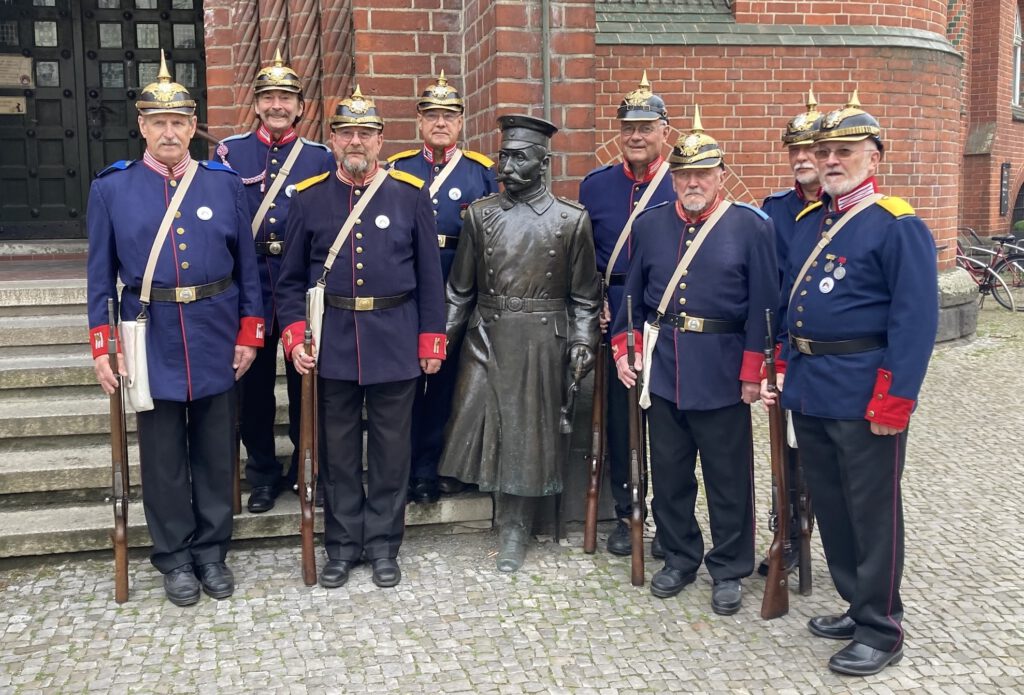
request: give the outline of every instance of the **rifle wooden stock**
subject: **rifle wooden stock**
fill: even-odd
[[[122,381],[119,372],[116,325],[113,299],[108,299],[108,353],[110,367],[118,382],[109,399],[111,442],[112,482],[112,494],[114,525],[110,535],[114,551],[115,579],[115,602],[124,603],[128,600],[129,591],[127,537],[127,520],[129,481],[126,425]]]
[[[588,483],[586,493],[583,549],[585,553],[593,554],[596,550],[597,521],[599,498],[602,481],[605,439],[605,416],[607,393],[607,383],[606,346],[603,339],[599,343],[595,363],[595,372],[591,424],[591,449],[588,464],[589,468]]]
[[[643,531],[643,478],[645,471],[644,459],[642,413],[639,403],[639,397],[642,387],[640,374],[636,374],[636,382],[628,391],[629,449],[631,512],[630,523],[631,549],[631,585],[636,586],[643,586],[645,582]],[[627,320],[627,358],[629,369],[634,370],[636,352],[634,331],[632,317],[632,296],[626,296]]]
[[[317,574],[314,541],[314,505],[318,466],[316,421],[317,417],[316,366],[302,376],[301,389],[300,422],[300,436],[299,447],[301,453],[297,478],[299,490],[300,512],[301,560],[303,581],[307,587],[317,584]],[[311,330],[307,327],[305,335],[304,348],[307,355],[313,355]]]
[[[797,468],[798,472],[797,489],[797,510],[800,528],[799,567],[799,594],[806,596],[812,594],[812,585],[810,547],[813,528],[813,514],[810,494],[804,477],[802,464],[798,462]]]
[[[769,551],[768,569],[760,616],[766,620],[787,615],[789,608],[788,575],[785,563],[789,548],[789,526],[790,520],[789,491],[786,478],[787,460],[785,454],[785,428],[781,406],[777,399],[775,404],[768,408],[770,447],[770,460],[774,507],[774,514],[772,518],[774,535]],[[768,389],[777,394],[772,322],[770,309],[765,311],[768,328],[765,351],[765,369]]]

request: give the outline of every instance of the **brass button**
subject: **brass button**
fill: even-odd
[[[362,233],[361,232],[357,232],[355,235],[356,239],[362,239],[363,237]]]
[[[808,290],[803,290],[800,292],[800,296],[806,296],[808,292],[806,291]]]
[[[880,400],[884,398],[884,396],[882,393],[878,393],[877,395],[876,393],[876,398]]]
[[[185,261],[181,263],[181,268],[184,269],[188,269],[190,264],[186,261]]]
[[[271,203],[269,206],[270,209],[275,209],[276,207],[276,203]]]
[[[361,219],[356,218],[358,219],[355,220],[355,224],[359,224],[361,223]]]
[[[362,253],[363,252],[363,248],[361,246],[357,246],[355,250],[357,254],[358,253]]]
[[[888,381],[890,378],[889,374],[883,374],[882,377],[883,379]]]
[[[356,269],[358,270],[362,270],[364,268],[364,264],[362,262],[358,262],[356,265]]]
[[[680,283],[679,288],[679,289],[684,290],[686,289],[687,285],[684,281],[683,283]]]
[[[178,235],[183,235],[185,232],[186,231],[182,228],[179,228],[175,230]]]
[[[272,148],[272,151],[275,152],[279,151],[279,148],[275,146],[275,147]]]
[[[818,261],[814,261],[813,263],[812,261],[812,267],[817,267],[818,265]]]
[[[176,187],[177,185],[177,181],[173,180],[171,180],[170,179],[169,184],[172,187]]]
[[[639,201],[633,201],[632,204],[635,208],[636,204],[637,206]]]
[[[685,244],[688,247],[692,245],[692,240],[687,240]]]
[[[694,233],[695,231],[695,227],[692,227],[692,226],[687,229],[688,233]]]
[[[179,210],[177,211],[176,211],[174,216],[176,220],[177,219],[181,218],[182,214],[180,210]]]
[[[833,224],[833,220],[831,219],[826,219],[825,222],[826,225],[830,225]]]
[[[271,160],[271,164],[278,164],[278,160],[275,158]]]
[[[356,189],[354,192],[355,195],[361,195],[362,190]]]
[[[179,250],[183,251],[187,249],[187,245],[184,243],[179,243],[178,248],[180,249]]]
[[[803,312],[804,311],[804,307],[801,305],[800,304],[797,308],[798,313],[799,312]]]
[[[686,298],[680,298],[679,300],[679,304],[683,305],[686,304]]]
[[[438,201],[435,197],[435,199],[432,199],[432,203],[436,205],[437,203],[438,205]]]
[[[870,417],[874,417],[875,415],[875,411],[873,410],[869,410],[866,414]]]
[[[269,239],[272,240],[272,241],[277,239],[277,235],[275,233],[271,233],[270,235],[269,233]]]
[[[272,179],[276,178],[277,173],[271,173],[270,176],[271,180]]]
[[[798,327],[802,327],[803,326],[803,322],[798,320],[796,323],[797,328]]]
[[[356,284],[357,286],[361,286],[364,284],[364,280],[360,278],[356,280]]]
[[[811,275],[807,275],[806,277],[805,275],[805,282],[810,282],[812,278],[811,279]]]
[[[684,270],[681,272],[681,276],[685,276],[688,275],[688,270]]]
[[[437,210],[433,210],[433,215],[436,217],[438,215],[438,211]]]
[[[271,224],[276,224],[277,221],[276,218],[272,217],[268,219],[268,222]]]

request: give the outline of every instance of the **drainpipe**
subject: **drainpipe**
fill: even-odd
[[[551,5],[550,0],[541,0],[542,32],[541,58],[542,62],[543,110],[543,119],[551,122],[551,95],[550,44],[551,36],[550,19]],[[551,184],[551,167],[549,166],[545,174],[546,183],[549,188]]]

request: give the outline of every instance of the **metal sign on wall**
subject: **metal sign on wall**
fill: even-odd
[[[1001,217],[1005,217],[1009,211],[1009,200],[1011,180],[1011,162],[1003,162],[1000,167],[1000,192],[999,213]]]

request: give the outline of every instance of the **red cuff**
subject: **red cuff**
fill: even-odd
[[[781,374],[785,374],[787,369],[788,363],[784,360],[776,359],[776,373],[777,375]]]
[[[899,429],[907,427],[908,423],[916,401],[890,395],[889,391],[892,381],[892,372],[879,368],[871,400],[866,409],[865,416],[867,420]]]
[[[623,332],[613,337],[611,341],[611,346],[613,362],[617,361],[618,358],[628,354],[627,343],[627,333]],[[643,350],[643,337],[641,331],[634,329],[633,333],[635,337],[635,350],[638,354],[642,354]]]
[[[419,345],[418,350],[420,359],[435,359],[444,360],[447,355],[447,336],[443,333],[436,334],[432,333],[421,333],[419,336]]]
[[[258,348],[263,347],[264,343],[265,320],[261,317],[241,317],[240,328],[236,340],[236,345],[254,347]]]
[[[97,327],[89,328],[91,350],[93,359],[108,354],[108,346],[109,324],[104,324]],[[119,333],[116,337],[120,344]]]
[[[304,342],[305,326],[305,320],[293,322],[282,331],[281,340],[284,350],[284,355],[287,360],[291,360],[294,348]]]
[[[744,351],[739,378],[742,382],[759,383],[763,377],[764,356],[761,352]]]

